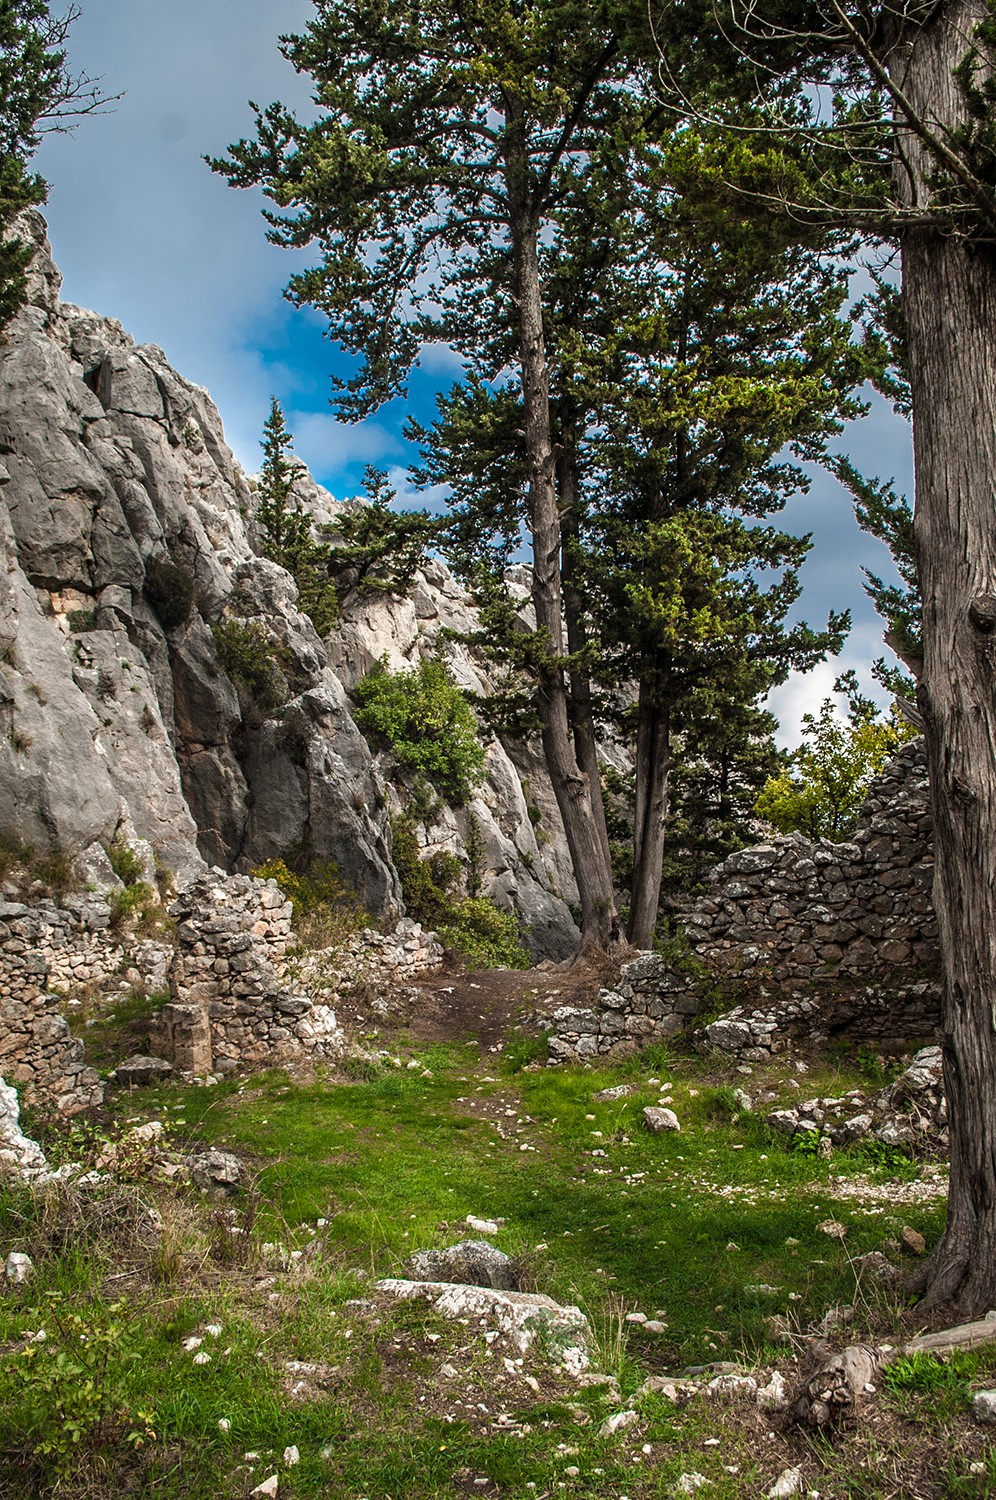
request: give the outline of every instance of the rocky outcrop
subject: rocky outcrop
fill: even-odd
[[[145,842],[183,886],[210,866],[241,872],[294,849],[335,865],[373,917],[397,918],[403,905],[391,854],[390,814],[405,803],[404,782],[388,757],[374,755],[352,719],[348,689],[383,653],[397,667],[431,651],[444,653],[460,685],[487,692],[481,665],[446,633],[476,625],[469,601],[440,562],[430,562],[407,597],[356,601],[333,636],[323,642],[300,610],[292,578],[256,553],[251,530],[252,488],[225,443],[220,417],[206,392],[177,374],[156,345],[137,346],[116,321],[58,301],[59,280],[37,214],[23,222],[38,242],[29,304],[8,329],[0,369],[0,835],[45,850],[72,851],[93,871],[116,833]],[[567,904],[574,894],[565,844],[544,773],[527,747],[510,754],[497,741],[488,746],[487,777],[468,809],[442,809],[418,831],[426,853],[449,850],[467,864],[472,830],[480,892],[521,913],[535,956],[565,957],[577,939]],[[264,655],[269,686],[261,694],[237,662],[243,648]],[[307,478],[301,496],[327,522],[342,508]]]

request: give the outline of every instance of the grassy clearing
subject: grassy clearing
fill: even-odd
[[[532,1070],[528,1043],[491,1058],[459,1045],[424,1049],[398,1066],[362,1068],[358,1077],[293,1079],[280,1071],[218,1085],[117,1097],[125,1120],[167,1119],[173,1137],[234,1149],[249,1165],[253,1188],[230,1206],[198,1201],[166,1184],[98,1191],[67,1231],[56,1208],[8,1191],[0,1203],[2,1243],[36,1258],[35,1280],[0,1297],[0,1493],[21,1499],[59,1483],[60,1495],[240,1496],[273,1471],[281,1474],[281,1496],[421,1497],[670,1496],[683,1473],[707,1476],[712,1497],[763,1495],[780,1469],[797,1463],[823,1496],[989,1494],[996,1461],[966,1416],[971,1388],[996,1374],[988,1352],[895,1373],[867,1429],[826,1450],[811,1447],[745,1403],[642,1401],[637,1424],[609,1439],[598,1435],[603,1416],[626,1405],[646,1375],[722,1359],[789,1367],[794,1349],[784,1334],[810,1327],[834,1304],[854,1307],[853,1337],[881,1334],[897,1316],[894,1294],[854,1268],[853,1258],[896,1241],[906,1224],[932,1239],[941,1227],[941,1200],[890,1202],[916,1175],[905,1163],[847,1151],[825,1161],[774,1140],[756,1114],[736,1113],[733,1085],[786,1102],[800,1096],[787,1063],[747,1078],[659,1050],[617,1070]],[[374,1278],[398,1273],[411,1250],[464,1238],[467,1214],[503,1220],[495,1243],[521,1260],[534,1287],[586,1310],[598,1339],[597,1365],[618,1379],[618,1397],[573,1385],[532,1355],[520,1364],[474,1330],[438,1321],[422,1306],[392,1303],[371,1289]],[[28,1337],[42,1327],[79,1384],[110,1393],[98,1413],[74,1413],[82,1436],[65,1454],[36,1452],[46,1430],[66,1426],[69,1381],[55,1374],[48,1388],[24,1371],[44,1369]],[[842,1059],[802,1079],[802,1095],[840,1093],[868,1082]],[[641,1109],[670,1098],[682,1132],[651,1137],[641,1126]],[[647,1333],[625,1316],[634,1310],[668,1324],[665,1333]],[[592,1096],[622,1082],[634,1091],[609,1102]],[[830,1219],[847,1230],[843,1242],[819,1228]],[[286,1466],[282,1452],[293,1443],[301,1462]],[[865,1197],[841,1197],[858,1180]],[[86,1363],[109,1348],[99,1371]]]

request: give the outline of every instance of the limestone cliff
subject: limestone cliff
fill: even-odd
[[[184,883],[210,865],[241,871],[297,847],[334,862],[374,916],[398,915],[402,897],[391,857],[390,813],[405,794],[389,758],[374,755],[352,719],[349,689],[384,651],[396,666],[434,649],[446,654],[459,684],[487,693],[485,668],[444,633],[473,624],[470,602],[441,563],[430,562],[409,598],[359,602],[326,642],[297,608],[296,588],[288,573],[255,553],[250,530],[252,489],[225,443],[220,416],[206,392],[177,374],[156,345],[137,346],[117,322],[58,300],[60,280],[36,215],[28,226],[39,242],[28,301],[0,348],[0,836],[78,855],[89,871],[112,878],[102,851],[117,833],[144,843]],[[567,954],[576,936],[566,904],[574,892],[564,840],[541,761],[528,746],[509,751],[495,741],[487,747],[487,778],[469,810],[443,813],[420,833],[426,850],[447,848],[464,857],[471,814],[483,835],[482,891],[522,912],[536,956]],[[230,622],[263,632],[280,667],[275,706],[250,700],[223,667],[213,627]],[[327,518],[337,502],[308,480],[317,509]]]

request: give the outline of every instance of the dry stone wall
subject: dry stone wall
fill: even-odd
[[[650,953],[623,967],[617,985],[601,991],[590,1008],[564,1007],[553,1015],[549,1048],[552,1061],[612,1057],[694,1026],[703,1011],[721,1015],[701,1029],[703,1044],[759,1060],[803,1037],[814,1039],[841,1034],[882,1042],[931,1036],[938,1024],[937,931],[930,895],[933,873],[926,765],[922,740],[907,744],[873,784],[852,840],[838,844],[794,834],[735,853],[712,873],[706,894],[681,914],[687,949],[671,959]]]
[[[153,1053],[172,1062],[179,1071],[201,1076],[302,1056],[335,1057],[343,1053],[347,1040],[327,999],[336,999],[338,989],[360,981],[383,982],[439,964],[443,948],[414,921],[401,921],[392,935],[367,932],[355,935],[341,952],[311,955],[302,962],[290,961],[292,907],[275,882],[247,876],[225,877],[217,872],[189,886],[170,909],[177,921],[176,946],[169,979],[172,998],[155,1022],[152,1037]]]
[[[111,971],[113,949],[103,950],[80,910],[72,911],[50,906],[33,908],[19,902],[0,902],[0,1075],[19,1086],[24,1102],[53,1108],[68,1116],[102,1102],[103,1090],[97,1073],[83,1062],[83,1043],[72,1036],[63,1014],[64,998],[51,992],[53,983],[88,982]],[[107,927],[106,902],[101,913],[90,914]]]
[[[853,839],[838,844],[794,834],[735,853],[713,872],[707,894],[684,913],[681,920],[696,953],[702,960],[742,975],[758,972],[780,983],[841,975],[862,978],[914,967],[933,968],[937,963],[936,924],[931,903],[933,865],[926,765],[922,739],[907,743],[872,786]]]

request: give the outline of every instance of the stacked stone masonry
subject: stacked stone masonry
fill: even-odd
[[[18,1086],[23,1101],[70,1115],[100,1103],[104,1093],[97,1073],[83,1062],[83,1043],[72,1036],[61,1012],[66,998],[52,991],[99,980],[114,972],[121,959],[121,950],[108,941],[108,904],[82,899],[72,902],[72,910],[45,904],[34,906],[12,901],[0,902],[0,1075]]]
[[[332,1007],[313,998],[317,993],[333,999],[338,988],[363,976],[369,983],[438,965],[443,949],[414,922],[400,922],[393,937],[369,932],[355,936],[342,960],[319,955],[298,967],[293,960],[292,907],[275,882],[244,876],[225,877],[216,872],[191,884],[170,909],[177,922],[175,950],[170,975],[171,1003],[163,1008],[153,1027],[152,1052],[172,1062],[179,1071],[202,1076],[301,1056],[336,1057],[347,1044]]]
[[[712,873],[707,893],[683,912],[682,923],[689,951],[676,963],[650,953],[623,968],[618,984],[600,992],[591,1009],[564,1008],[554,1014],[549,1048],[552,1061],[620,1055],[652,1039],[664,1039],[690,1026],[706,1005],[713,1012],[724,994],[731,1009],[702,1030],[703,1043],[755,1060],[783,1049],[795,1038],[843,1034],[881,1042],[930,1036],[938,1025],[937,930],[931,900],[933,871],[927,777],[923,742],[909,742],[873,783],[853,838],[838,844],[793,834],[735,853]]]

